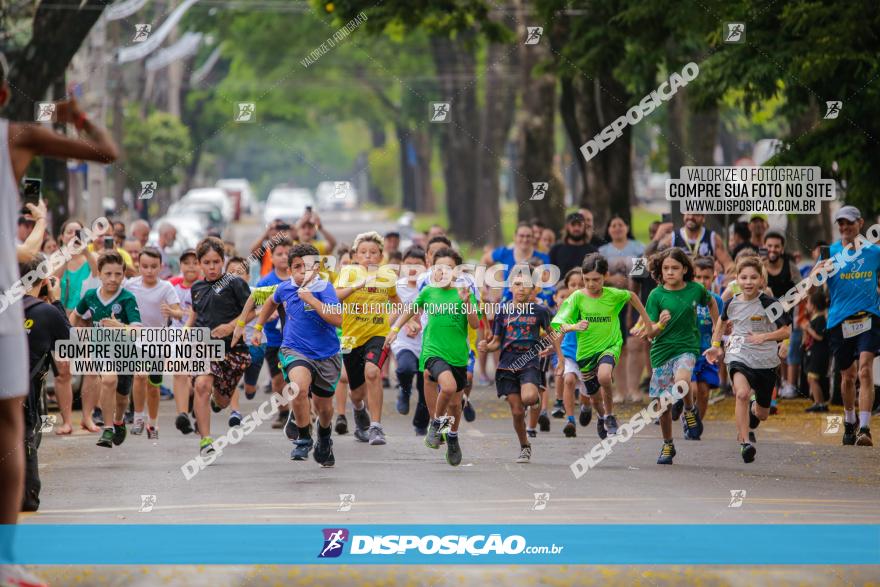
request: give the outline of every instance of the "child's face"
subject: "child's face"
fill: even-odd
[[[744,267],[737,275],[737,283],[745,295],[750,298],[756,296],[764,286],[761,274],[752,267]]]
[[[711,288],[715,276],[713,270],[707,269],[695,268],[694,281],[695,281],[703,285],[707,290]]]
[[[272,263],[275,271],[285,272],[288,267],[288,255],[289,247],[285,246],[276,246],[272,253]]]
[[[305,279],[306,273],[312,269],[315,263],[313,262],[307,264],[305,259],[298,257],[294,257],[291,261],[289,267],[291,277],[296,285],[301,285]]]
[[[453,285],[454,281],[453,271],[456,266],[454,259],[450,257],[442,257],[435,260],[432,277],[434,283],[443,287],[448,287]]]
[[[355,254],[356,262],[362,266],[367,267],[374,265],[379,265],[382,259],[382,252],[381,248],[377,243],[370,241],[366,241],[359,244]]]
[[[570,294],[570,290],[565,287],[561,287],[563,288],[558,289],[554,296],[554,300],[557,306],[560,306],[567,298]]]
[[[401,276],[410,280],[414,280],[425,271],[426,267],[425,261],[419,258],[409,257],[403,259],[401,270]]]
[[[566,283],[566,286],[569,290],[582,289],[584,288],[584,282],[582,274],[578,273],[571,275]]]
[[[188,256],[181,260],[180,263],[181,274],[186,282],[193,282],[197,280],[199,275],[199,268],[197,260],[194,256]]]
[[[430,245],[426,251],[426,255],[428,264],[433,264],[432,262],[434,254],[441,249],[448,247],[444,243],[440,242],[436,242]]]
[[[531,287],[524,277],[516,277],[513,281],[510,288],[515,302],[524,303],[528,301],[535,288]]]
[[[663,279],[663,283],[667,285],[677,285],[683,282],[685,272],[685,268],[682,264],[671,257],[668,257],[662,261],[661,272]]]
[[[583,274],[584,288],[590,293],[594,295],[599,294],[604,286],[605,276],[597,271],[592,271],[587,273]]]
[[[227,272],[233,274],[246,280],[248,276],[246,267],[242,264],[238,262],[233,262],[235,263],[230,263],[227,267]]]
[[[213,281],[219,279],[223,272],[223,258],[215,250],[211,249],[199,259],[199,264],[202,270],[206,280]]]
[[[139,259],[139,274],[143,277],[145,282],[150,283],[154,283],[158,278],[158,274],[161,267],[161,261],[152,256],[142,254]]]
[[[110,294],[115,293],[119,288],[124,278],[124,269],[121,264],[111,263],[106,263],[101,269],[99,273],[99,278],[101,282],[103,291]]]
[[[339,257],[339,266],[345,266],[349,265],[353,262],[349,253],[346,253]]]

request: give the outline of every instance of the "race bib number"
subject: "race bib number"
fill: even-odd
[[[856,336],[871,329],[872,319],[869,315],[861,319],[845,320],[842,324],[842,334],[845,339],[851,338]]]

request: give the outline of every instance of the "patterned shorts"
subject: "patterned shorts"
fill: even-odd
[[[675,376],[676,372],[685,370],[692,374],[696,361],[696,356],[692,353],[684,353],[671,359],[659,367],[652,369],[652,375],[650,383],[649,392],[650,397],[654,398],[670,392],[676,381]],[[690,374],[686,380],[690,382]]]
[[[239,381],[247,368],[251,362],[251,358],[249,350],[242,351],[230,351],[226,353],[223,361],[211,361],[210,373],[214,378],[213,386],[214,392],[225,397],[231,397],[234,392]]]

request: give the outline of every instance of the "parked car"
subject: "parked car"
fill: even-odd
[[[246,179],[222,179],[217,182],[215,187],[223,189],[233,201],[235,213],[234,214],[234,219],[239,221],[241,214],[253,214],[253,197],[249,181]]]
[[[181,200],[171,205],[168,211],[168,215],[200,216],[205,219],[207,230],[216,229],[222,231],[226,226],[226,222],[223,216],[222,209],[215,203],[205,200],[201,201],[185,200]]]
[[[229,223],[234,220],[235,212],[234,205],[231,198],[227,194],[225,190],[218,188],[197,188],[189,191],[181,198],[180,202],[206,202],[213,203],[221,209],[225,222]]]
[[[194,247],[207,233],[209,227],[203,216],[186,213],[170,214],[155,221],[154,226],[157,227],[166,222],[174,226],[177,231],[175,242],[172,251],[182,252],[184,249]],[[154,229],[150,234],[150,241],[155,243],[158,239],[158,232]]]
[[[316,190],[316,199],[320,210],[330,210],[353,209],[357,206],[358,196],[356,191],[351,182],[345,181],[326,181],[319,184]]]
[[[263,213],[263,220],[266,225],[276,219],[281,219],[292,224],[305,213],[307,207],[315,207],[315,200],[310,190],[302,188],[276,187],[268,195]]]

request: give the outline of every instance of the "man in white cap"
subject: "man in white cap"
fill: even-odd
[[[844,249],[851,249],[847,256],[841,255],[840,269],[827,280],[830,301],[827,322],[830,346],[841,376],[841,388],[845,412],[844,445],[872,446],[870,423],[874,389],[872,366],[880,345],[880,297],[877,280],[880,267],[880,247],[867,243],[860,234],[864,224],[860,211],[855,206],[841,207],[834,217],[842,238],[830,246],[830,256],[834,257]],[[857,375],[860,381],[858,431],[855,408]],[[858,240],[862,248],[853,248]]]

